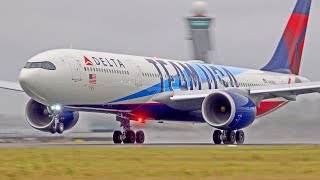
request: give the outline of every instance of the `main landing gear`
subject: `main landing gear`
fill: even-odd
[[[120,122],[120,127],[123,127],[123,132],[119,131],[115,131],[113,135],[113,140],[115,144],[121,144],[122,142],[126,144],[132,144],[136,142],[136,143],[140,144],[144,143],[145,137],[144,132],[140,130],[136,132],[135,133],[132,129],[131,131],[130,121],[129,118],[121,115],[120,115],[116,117],[116,120]]]
[[[60,121],[60,119],[59,115],[53,115],[54,121],[54,122],[50,129],[50,133],[53,134],[57,133],[62,134],[64,132],[65,128],[64,124]]]
[[[236,131],[230,130],[221,131],[219,130],[215,130],[213,134],[213,140],[215,144],[221,144],[223,141],[223,144],[235,144],[235,143],[239,144],[243,144],[243,143],[245,139],[245,135],[243,131],[241,130]]]

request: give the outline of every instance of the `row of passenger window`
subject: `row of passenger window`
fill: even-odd
[[[84,69],[85,71],[94,72],[109,73],[114,74],[129,75],[129,71],[121,70],[108,69],[100,68],[88,67],[84,67]]]
[[[144,73],[143,71],[142,76],[147,77],[156,78],[160,78],[162,77],[158,74],[150,73]],[[165,74],[165,78],[168,78],[167,74],[166,76]],[[173,78],[173,76],[170,77]]]
[[[262,84],[248,83],[238,83],[240,87],[246,87],[259,86],[264,86],[267,84]]]
[[[265,86],[265,84],[261,84],[249,83],[239,83],[238,82],[239,86],[245,87],[258,86]],[[145,77],[155,78],[159,78],[162,77],[158,74],[150,73],[144,73],[143,71],[142,75]],[[200,79],[202,83],[208,83],[208,80],[206,79]],[[194,78],[193,81],[199,81],[198,78]],[[214,80],[209,80],[210,83],[214,83]],[[166,74],[165,76],[166,80],[168,77]],[[174,77],[174,76],[170,76],[172,80]],[[182,79],[180,76],[180,81],[182,81]]]
[[[259,86],[264,86],[267,84],[263,84],[247,83],[238,83],[238,85],[244,87]],[[159,78],[162,77],[158,74],[150,73],[144,73],[143,71],[142,75],[145,77],[155,78]],[[208,80],[206,79],[200,79],[202,83],[208,83]],[[194,78],[193,81],[199,81],[199,79],[198,78]],[[210,83],[214,83],[214,80],[209,80]],[[165,75],[165,77],[167,80],[169,76],[167,75]],[[175,76],[170,76],[171,79],[175,78],[173,77]],[[181,76],[179,80],[182,81],[182,80]]]

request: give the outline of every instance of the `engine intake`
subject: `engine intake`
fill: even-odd
[[[252,100],[247,97],[237,93],[228,91],[218,91],[211,94],[206,97],[202,104],[202,113],[203,117],[208,124],[216,128],[227,130],[235,130],[244,128],[252,124],[256,117],[256,107]]]
[[[31,99],[27,104],[25,113],[27,122],[34,128],[38,130],[46,132],[50,132],[50,128],[51,128],[54,122],[54,118],[53,117],[48,110],[47,106],[44,105],[39,103],[38,102]],[[64,124],[65,130],[71,129],[71,128],[75,126],[78,121],[79,117],[79,113],[75,111],[66,111],[66,110],[61,113],[59,118]]]

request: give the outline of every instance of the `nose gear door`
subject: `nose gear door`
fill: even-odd
[[[80,61],[76,59],[71,58],[67,60],[69,61],[68,62],[70,66],[72,74],[72,80],[77,81],[81,81],[81,66]]]

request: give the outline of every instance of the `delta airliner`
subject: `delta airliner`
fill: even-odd
[[[114,131],[113,138],[114,143],[143,143],[145,138],[144,132],[140,130],[135,132],[130,125],[130,121],[140,121],[159,120],[197,122],[203,122],[217,129],[213,133],[213,143],[218,144],[240,144],[244,142],[245,136],[242,130],[252,124],[257,118],[268,114],[290,102],[295,100],[297,96],[303,94],[320,92],[320,82],[312,82],[299,75],[300,66],[310,9],[311,0],[298,0],[278,46],[272,58],[261,70],[257,70],[210,64],[206,64],[201,61],[180,61],[155,58],[67,49],[48,51],[32,57],[21,71],[18,83],[0,82],[1,88],[24,92],[31,98],[26,107],[26,120],[34,128],[45,132],[60,133],[73,127],[79,119],[79,112],[114,113],[124,131]]]

